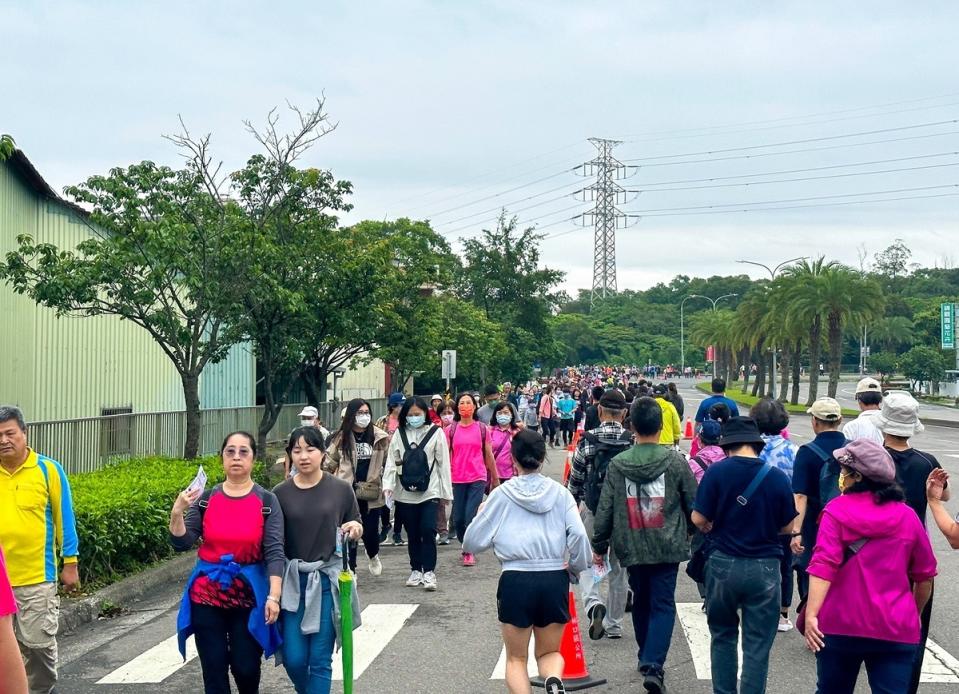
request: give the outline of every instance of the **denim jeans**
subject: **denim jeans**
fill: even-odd
[[[335,639],[335,632],[333,618],[333,600],[330,582],[325,575],[321,577],[323,608],[319,631],[314,634],[303,634],[300,629],[304,611],[303,597],[306,589],[307,574],[300,574],[301,603],[296,613],[281,611],[281,625],[283,640],[282,648],[283,664],[298,694],[329,694],[331,688],[332,672],[332,656]]]
[[[437,559],[436,534],[438,499],[433,499],[416,504],[396,502],[396,512],[407,534],[410,565],[412,571],[430,572],[435,570]]]
[[[603,604],[608,610],[603,622],[604,629],[607,634],[622,634],[622,626],[627,600],[627,570],[620,563],[611,545],[609,553],[610,572],[599,582],[594,581],[592,569],[588,568],[580,574],[579,585],[587,616],[596,604]],[[581,516],[588,536],[592,536],[594,524],[594,515],[584,504]],[[608,585],[608,600],[604,603],[600,591],[603,582]]]
[[[454,528],[461,545],[467,528],[475,517],[484,495],[486,483],[484,480],[470,483],[453,483],[453,507],[452,511]]]
[[[817,694],[853,694],[861,667],[864,663],[872,694],[903,694],[909,690],[912,668],[918,647],[914,645],[857,637],[825,635],[825,648],[817,653]]]
[[[633,592],[632,618],[637,645],[640,670],[643,674],[662,674],[672,637],[675,620],[675,592],[677,580],[678,563],[663,564],[634,565],[627,567],[630,587]]]
[[[781,542],[783,550],[783,556],[780,561],[781,595],[781,607],[783,611],[788,611],[792,603],[794,588],[793,566],[794,556],[791,550],[791,536],[785,535],[781,537]]]
[[[737,644],[740,630],[740,609],[742,613],[742,635],[743,667],[739,692],[743,694],[763,694],[766,690],[769,652],[776,636],[780,609],[781,589],[780,562],[778,558],[752,558],[732,557],[715,549],[708,558],[706,567],[707,619],[711,636],[711,663],[714,694],[736,694],[738,662]]]

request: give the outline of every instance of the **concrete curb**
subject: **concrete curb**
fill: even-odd
[[[935,419],[920,417],[921,422],[925,425],[946,427],[953,428],[959,428],[959,421],[955,420],[947,420]]]
[[[163,585],[172,582],[184,582],[189,575],[196,561],[196,552],[189,552],[171,559],[142,572],[123,579],[87,597],[78,599],[63,598],[61,604],[59,634],[63,635],[71,633],[83,625],[94,621],[99,617],[102,605],[106,604],[126,606]]]

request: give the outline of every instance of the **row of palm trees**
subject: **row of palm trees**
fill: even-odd
[[[730,383],[738,373],[740,365],[746,365],[742,391],[748,391],[751,363],[758,365],[752,394],[767,394],[798,405],[802,362],[804,357],[808,365],[809,383],[808,406],[819,396],[819,366],[825,345],[828,376],[828,395],[834,397],[838,389],[844,332],[882,318],[884,306],[882,291],[878,282],[843,264],[820,257],[814,261],[804,260],[786,267],[776,279],[760,283],[744,297],[735,310],[716,310],[696,314],[691,321],[691,338],[701,344],[713,344],[716,351],[717,371]],[[773,363],[773,349],[778,356],[778,394],[767,386]]]

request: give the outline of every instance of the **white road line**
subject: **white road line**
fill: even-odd
[[[506,650],[504,645],[499,658],[489,679],[492,680],[505,680],[506,672]],[[535,656],[535,641],[533,637],[530,638],[527,666],[528,673],[531,678],[538,675],[538,668]]]
[[[193,638],[188,639],[186,646],[186,661],[181,657],[177,647],[177,636],[175,635],[144,652],[99,680],[96,684],[132,684],[161,683],[197,656]]]
[[[959,458],[959,454],[945,454],[948,455],[949,457],[958,458]]]
[[[701,603],[676,603],[676,610],[680,623],[690,649],[697,678],[701,680],[711,680],[711,666],[710,649],[711,639],[706,616],[702,609]],[[740,639],[738,650],[740,669],[742,665],[742,648]]]
[[[931,640],[927,640],[920,681],[924,683],[959,683],[959,661],[939,645]]]
[[[354,679],[359,678],[403,627],[406,622],[418,608],[419,604],[370,604],[362,612],[362,625],[353,631],[354,657]],[[335,652],[333,658],[333,680],[343,680],[342,659],[339,652]]]
[[[711,680],[710,637],[706,616],[702,611],[700,603],[677,603],[676,608],[684,634],[689,645],[697,678],[701,680]],[[959,683],[959,661],[943,648],[931,640],[928,640],[924,657],[921,678],[922,683]],[[740,641],[739,647],[740,669],[742,665],[742,650]]]

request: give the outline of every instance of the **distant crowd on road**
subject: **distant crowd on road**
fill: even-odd
[[[256,439],[246,431],[227,434],[220,449],[225,481],[210,488],[193,484],[176,498],[169,519],[170,542],[178,552],[198,547],[196,565],[184,587],[177,625],[181,653],[193,635],[207,693],[230,692],[230,676],[240,694],[259,691],[262,660],[273,656],[283,665],[297,693],[330,692],[334,645],[361,622],[360,596],[341,582],[357,571],[360,541],[373,579],[382,575],[381,544],[406,545],[410,568],[405,587],[437,592],[437,547],[458,542],[463,569],[477,565],[476,555],[492,549],[503,568],[495,600],[506,652],[506,687],[511,692],[531,692],[526,663],[532,637],[541,681],[548,694],[566,692],[561,644],[571,621],[569,587],[578,585],[590,640],[621,639],[628,609],[638,649],[635,664],[646,692],[666,692],[666,664],[675,622],[675,595],[681,564],[699,590],[710,631],[713,689],[716,694],[765,692],[770,651],[777,634],[798,630],[816,656],[818,693],[853,692],[862,666],[874,692],[916,692],[931,616],[937,563],[925,527],[927,508],[953,547],[959,547],[959,527],[942,504],[950,498],[949,477],[934,457],[909,445],[921,428],[916,400],[867,378],[856,386],[860,417],[845,423],[838,401],[820,397],[807,411],[816,438],[799,447],[788,436],[789,413],[777,399],[763,398],[743,417],[719,378],[697,409],[690,453],[680,449],[685,404],[668,370],[582,366],[563,369],[544,379],[431,398],[390,395],[387,414],[375,421],[368,401],[350,400],[335,431],[323,430],[314,408],[306,408],[285,446],[285,480],[269,491],[253,481]],[[0,548],[0,662],[4,693],[52,692],[57,682],[58,584],[76,591],[80,556],[68,478],[58,463],[30,449],[22,413],[15,407],[0,408]],[[570,447],[571,458],[562,485],[542,473],[549,445]]]

